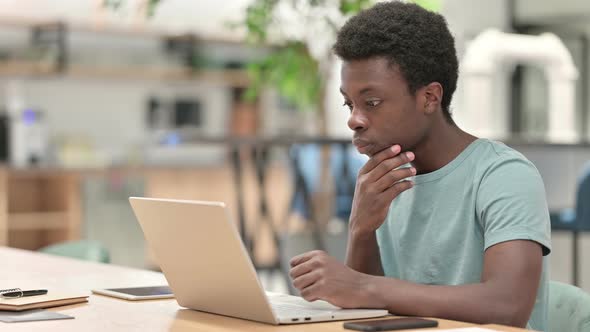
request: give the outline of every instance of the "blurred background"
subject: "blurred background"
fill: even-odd
[[[285,278],[289,257],[318,247],[343,260],[348,216],[357,172],[366,160],[352,148],[346,122],[348,115],[338,91],[340,62],[330,53],[337,29],[353,14],[376,2],[369,0],[163,0],[0,0],[0,231],[0,245],[40,251],[125,266],[158,269],[128,203],[129,196],[226,201],[266,288],[277,291],[291,290]],[[446,17],[455,39],[461,66],[460,82],[452,107],[457,124],[477,135],[506,142],[534,162],[544,179],[552,220],[551,278],[590,290],[589,236],[590,214],[583,207],[590,204],[590,184],[585,172],[590,156],[590,2],[586,0],[561,0],[558,7],[553,0],[424,0],[415,2]]]

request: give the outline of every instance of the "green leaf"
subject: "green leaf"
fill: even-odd
[[[272,21],[272,14],[275,7],[279,0],[256,0],[246,8],[246,15],[245,19],[241,24],[246,27],[247,40],[253,43],[262,43],[266,41],[268,27]]]
[[[157,6],[161,3],[162,0],[150,0],[148,1],[147,16],[149,17],[153,17],[154,14]]]
[[[314,109],[319,105],[322,91],[323,79],[320,75],[318,63],[310,54],[305,44],[300,41],[287,41],[284,45],[271,49],[269,54],[264,58],[249,64],[247,68],[252,83],[245,94],[245,98],[253,99],[266,87],[273,87],[288,102],[294,105],[301,110]],[[267,40],[270,28],[273,21],[273,10],[280,1],[290,1],[294,3],[301,0],[254,0],[246,10],[246,19],[239,25],[246,29],[248,41],[255,44],[264,44]],[[356,13],[373,5],[376,0],[340,0],[340,9],[343,14],[347,15]],[[321,6],[326,4],[326,0],[306,0],[312,6]],[[337,26],[334,22],[330,22],[335,30]]]
[[[372,0],[341,0],[340,3],[340,11],[344,14],[346,15],[351,14],[355,14],[359,12],[364,9],[368,8],[372,5],[374,1]]]
[[[249,98],[254,98],[259,94],[261,89],[265,87],[273,87],[290,103],[294,105],[300,110],[304,110],[317,107],[319,103],[321,82],[317,62],[312,58],[307,49],[301,42],[290,42],[269,55],[260,61],[249,65],[248,70],[252,83],[246,94]]]
[[[103,3],[103,7],[108,8],[115,11],[119,9],[121,7],[123,0],[104,0]]]
[[[413,0],[412,2],[430,11],[437,12],[441,11],[442,4],[440,0]]]

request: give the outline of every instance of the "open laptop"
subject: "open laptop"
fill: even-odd
[[[184,307],[196,310],[272,324],[291,324],[324,321],[366,318],[384,316],[389,313],[385,310],[357,309],[341,309],[323,301],[308,302],[300,297],[274,293],[266,293],[259,282],[255,269],[239,236],[236,225],[231,221],[225,204],[220,202],[189,201],[130,197],[130,202],[148,243],[154,254],[179,304]]]

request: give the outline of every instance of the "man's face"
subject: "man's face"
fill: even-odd
[[[411,150],[425,137],[428,126],[428,122],[423,111],[423,104],[415,102],[420,94],[413,96],[408,89],[408,85],[398,69],[390,64],[386,58],[377,57],[364,60],[344,61],[341,72],[341,92],[351,113],[347,125],[354,131],[353,142],[360,153],[370,156],[384,149],[396,144],[401,145],[403,151]]]

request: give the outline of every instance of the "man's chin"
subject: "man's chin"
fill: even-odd
[[[370,157],[374,154],[372,147],[372,145],[367,145],[363,146],[357,147],[357,151],[361,154],[366,155]]]
[[[392,146],[380,146],[378,147],[373,145],[370,150],[366,151],[366,153],[362,153],[370,157],[371,157],[385,150],[390,148]]]

